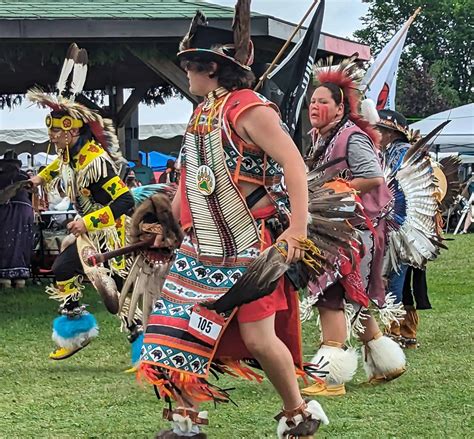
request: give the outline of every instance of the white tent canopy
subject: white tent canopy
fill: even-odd
[[[186,123],[172,123],[170,124],[152,124],[140,125],[139,132],[139,149],[146,152],[155,151],[160,151],[167,154],[179,151],[181,144],[183,134],[184,135],[187,125]],[[40,152],[46,152],[49,140],[46,129],[42,128],[27,128],[25,129],[6,129],[0,130],[0,154],[2,154],[8,149],[14,149],[18,154],[26,152],[35,155]]]
[[[440,152],[447,152],[474,153],[474,103],[472,103],[435,114],[413,124],[409,127],[415,130],[420,130],[421,135],[426,135],[442,122],[448,120],[452,121],[445,126],[441,132],[436,138],[433,143],[434,144],[433,151]]]
[[[15,145],[24,142],[30,142],[36,144],[41,144],[48,141],[47,128],[32,128],[30,129],[10,129],[0,130],[0,142],[4,142],[11,145]],[[175,124],[163,124],[141,125],[139,129],[139,140],[145,140],[154,137],[165,139],[170,139],[184,134],[187,124],[183,123],[179,123]]]

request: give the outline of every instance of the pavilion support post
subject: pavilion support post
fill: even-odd
[[[123,105],[117,109],[115,120],[117,131],[123,132],[123,140],[120,145],[124,145],[124,154],[127,159],[134,160],[139,158],[139,124],[138,105],[152,85],[146,84],[135,88],[124,104],[123,101],[123,93],[122,96],[122,101]]]
[[[189,85],[187,77],[183,70],[179,68],[176,64],[167,58],[162,56],[149,57],[132,48],[129,48],[130,51],[161,78],[176,88],[189,100],[193,103],[197,103],[199,102],[198,98],[189,92]]]
[[[115,87],[109,91],[109,96],[110,106],[112,114],[113,120],[117,120],[118,114],[124,104],[124,100],[123,87]],[[126,145],[125,128],[123,125],[122,127],[116,126],[117,131],[117,135],[122,153],[126,157]]]
[[[131,94],[126,101],[118,111],[115,120],[117,128],[125,126],[125,125],[132,115],[137,109],[140,102],[145,96],[147,92],[151,87],[149,83],[148,85],[142,85],[134,89]]]
[[[136,106],[126,121],[124,125],[125,139],[125,157],[129,160],[134,160],[139,159],[139,116],[138,107]]]

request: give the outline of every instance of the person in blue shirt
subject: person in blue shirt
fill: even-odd
[[[149,166],[143,165],[140,158],[133,160],[135,164],[133,168],[133,172],[135,173],[135,178],[143,185],[153,184],[156,182],[153,171]]]

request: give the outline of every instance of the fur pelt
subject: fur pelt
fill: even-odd
[[[75,318],[70,318],[66,316],[58,316],[53,322],[53,329],[52,340],[60,347],[71,349],[80,348],[93,338],[98,337],[98,327],[97,322],[94,316],[88,312],[84,312],[82,315]]]
[[[164,194],[155,194],[147,200],[142,203],[135,211],[132,217],[130,225],[130,237],[131,243],[135,243],[139,241],[142,233],[141,230],[141,225],[146,214],[150,213],[156,216],[158,222],[162,227],[164,236],[163,237],[163,241],[166,247],[177,248],[180,244],[183,238],[182,230],[174,218],[172,211],[171,204],[168,196]]]

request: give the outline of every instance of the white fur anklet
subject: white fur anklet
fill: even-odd
[[[330,423],[324,411],[321,406],[317,401],[312,400],[308,402],[303,402],[300,406],[293,410],[284,410],[274,419],[278,420],[277,433],[278,439],[285,439],[289,437],[306,436],[313,435],[319,427],[320,423],[326,425]]]
[[[316,364],[320,364],[322,369],[323,369],[329,372],[324,378],[329,385],[339,385],[351,381],[351,380],[356,372],[358,363],[358,357],[355,349],[346,347],[339,343],[335,343],[331,347],[330,342],[326,342],[329,344],[322,344],[310,363]]]
[[[385,378],[386,381],[396,378],[404,372],[406,368],[406,358],[404,352],[398,343],[387,337],[379,335],[362,347],[364,369],[369,380]]]

